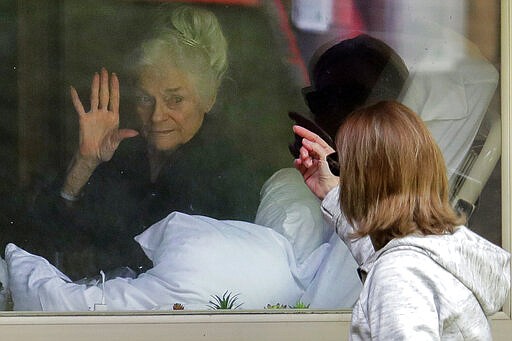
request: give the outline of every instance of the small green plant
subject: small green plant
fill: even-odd
[[[172,309],[175,310],[184,310],[184,306],[180,303],[175,303],[174,305],[173,303]]]
[[[208,307],[214,310],[235,309],[237,309],[244,303],[236,304],[238,299],[239,294],[232,294],[231,292],[227,291],[226,291],[221,297],[217,295],[212,295],[213,300],[209,301]]]
[[[299,300],[292,306],[283,305],[279,303],[275,304],[266,304],[268,305],[264,308],[267,309],[288,309],[286,308],[293,309],[308,309],[310,305],[303,302]]]
[[[296,302],[294,306],[290,307],[293,309],[308,309],[310,305],[308,304],[303,303],[305,302],[301,302],[300,300]]]
[[[266,308],[264,309],[286,309],[287,307],[287,305],[282,305],[279,303],[272,305],[271,304],[267,304]]]

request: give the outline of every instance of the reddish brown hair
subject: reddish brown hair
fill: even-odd
[[[385,101],[354,111],[341,126],[338,132],[336,141],[340,164],[340,183],[342,190],[340,196],[341,208],[349,222],[357,227],[356,237],[369,235],[378,249],[392,239],[418,232],[425,235],[453,232],[454,227],[462,223],[463,219],[457,215],[449,203],[448,196],[448,184],[443,156],[427,128],[418,115],[405,106],[395,101]]]

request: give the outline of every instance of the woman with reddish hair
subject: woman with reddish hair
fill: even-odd
[[[510,284],[510,254],[463,227],[463,218],[455,213],[448,200],[448,187],[445,164],[441,153],[427,128],[418,115],[402,104],[392,101],[384,101],[357,110],[349,115],[337,132],[336,143],[340,167],[339,178],[330,172],[326,159],[334,150],[315,134],[299,126],[294,126],[294,132],[304,138],[299,157],[294,163],[310,189],[321,199],[324,214],[350,249],[359,266],[359,274],[364,286],[352,314],[351,340],[422,340],[457,339],[488,340],[492,338],[487,317],[500,309],[504,303]]]

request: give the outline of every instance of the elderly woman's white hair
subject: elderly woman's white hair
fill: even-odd
[[[136,59],[132,67],[136,73],[147,67],[153,67],[157,68],[167,65],[172,66],[189,74],[197,90],[203,104],[213,103],[227,67],[227,43],[216,16],[210,11],[196,7],[182,6],[170,11],[161,11],[156,23],[156,27],[154,37],[142,43],[138,51]]]

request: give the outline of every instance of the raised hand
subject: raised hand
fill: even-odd
[[[137,131],[129,129],[119,129],[119,104],[120,100],[119,87],[119,81],[116,75],[112,74],[109,81],[108,71],[104,68],[99,72],[94,74],[91,85],[90,106],[90,111],[86,113],[75,88],[71,87],[71,99],[79,117],[79,147],[71,162],[60,195],[65,199],[69,201],[77,200],[81,190],[100,163],[110,160],[123,139],[138,135]]]
[[[327,156],[335,152],[333,148],[316,134],[300,126],[296,125],[292,127],[295,134],[303,138],[299,156],[294,162],[294,166],[303,175],[305,183],[316,196],[322,199],[326,196],[329,191],[339,184],[339,178],[331,173],[329,166],[326,160]]]
[[[101,72],[94,74],[91,85],[90,104],[90,112],[85,112],[84,108],[75,88],[71,86],[71,98],[76,111],[79,117],[79,148],[77,157],[86,160],[92,165],[97,165],[102,162],[110,160],[123,139],[138,135],[137,131],[130,129],[119,129],[119,104],[120,100],[119,87],[119,81],[115,73],[112,74],[109,82],[109,75],[106,69],[102,68]]]

